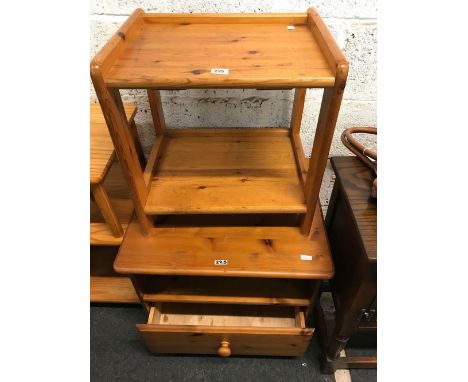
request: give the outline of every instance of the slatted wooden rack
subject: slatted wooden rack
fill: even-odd
[[[306,13],[269,14],[147,14],[138,8],[91,61],[91,77],[129,188],[136,218],[129,226],[114,266],[116,271],[131,274],[142,303],[151,315],[158,317],[164,311],[162,295],[154,292],[154,285],[168,276],[182,277],[183,285],[193,285],[193,292],[166,281],[166,286],[176,289],[163,294],[167,297],[171,293],[190,300],[190,295],[197,294],[199,304],[203,299],[197,291],[202,290],[207,301],[244,304],[248,296],[231,298],[210,297],[200,277],[264,278],[269,286],[279,277],[290,286],[285,290],[296,291],[302,278],[312,285],[311,301],[316,292],[318,283],[312,280],[331,278],[333,273],[321,212],[317,209],[318,197],[348,72],[348,64],[327,28],[315,10],[310,8]],[[294,89],[295,95],[290,126],[276,129],[241,128],[181,129],[166,128],[159,90],[194,88]],[[140,169],[137,152],[127,126],[120,90],[130,88],[147,89],[156,136],[145,170]],[[324,92],[310,159],[305,157],[300,138],[301,120],[307,88],[323,88]],[[166,343],[168,330],[181,342],[188,331],[176,325],[155,330],[159,321],[153,317],[141,331],[153,351],[174,351],[174,346],[153,345]],[[242,333],[239,338],[253,346],[251,351],[233,344],[237,354],[299,354],[305,350],[304,341],[293,349],[279,346],[273,350],[264,345],[254,346]],[[242,332],[232,329],[213,335],[213,329],[206,329],[207,340],[202,339],[197,350],[192,346],[180,346],[178,351],[213,352],[213,344],[222,337]],[[295,310],[295,329],[279,331],[288,338],[303,334],[310,339],[311,331],[304,327],[302,312]],[[273,301],[281,296],[298,308],[297,299],[277,295],[265,291],[250,301]],[[228,290],[230,285],[218,280],[221,290]],[[224,343],[219,354],[228,354]],[[227,261],[215,266],[217,260]],[[269,312],[281,316],[282,312]]]

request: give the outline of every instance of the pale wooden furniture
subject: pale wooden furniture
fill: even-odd
[[[296,355],[304,353],[313,331],[306,323],[321,279],[333,277],[333,269],[320,210],[317,206],[319,191],[347,77],[348,64],[322,20],[313,8],[304,13],[281,14],[146,14],[138,8],[91,61],[91,77],[129,188],[135,211],[135,220],[130,223],[114,266],[116,271],[130,275],[142,303],[149,313],[148,323],[139,327],[148,348],[156,352],[217,353],[222,356],[241,354]],[[295,96],[290,128],[266,129],[166,129],[159,89],[224,88],[295,89]],[[146,167],[142,172],[137,159],[138,153],[129,131],[119,90],[127,88],[147,89],[156,136]],[[324,88],[324,94],[310,161],[305,158],[299,136],[306,88]],[[253,291],[243,290],[242,285],[252,285]]]
[[[90,104],[90,184],[93,200],[91,204],[91,215],[90,238],[91,245],[119,245],[126,227],[133,211],[132,204],[128,197],[128,193],[119,165],[115,161],[115,150],[104,118],[99,104]],[[125,105],[124,110],[127,117],[132,124],[136,111],[135,105]],[[111,188],[114,195],[114,202],[111,203],[107,189]],[[113,163],[114,167],[106,183],[106,188],[104,184]]]
[[[102,246],[91,246],[90,251],[90,303],[138,303],[139,300],[131,281],[126,275],[116,273],[113,269],[113,263],[118,251],[118,246]]]
[[[90,206],[90,240],[91,248],[90,269],[91,273],[90,280],[90,302],[138,302],[134,289],[129,279],[114,272],[112,266],[117,251],[115,246],[119,246],[133,212],[133,206],[129,196],[128,189],[119,164],[115,159],[115,152],[106,123],[99,105],[91,103],[90,108],[90,185],[92,198]],[[134,128],[134,117],[137,110],[134,105],[125,105],[124,109],[130,124]]]
[[[149,350],[158,353],[184,353],[230,355],[271,355],[298,356],[305,352],[314,330],[310,325],[311,310],[319,289],[319,280],[332,278],[334,271],[319,207],[312,225],[311,238],[302,235],[296,226],[228,226],[229,221],[219,219],[219,226],[186,226],[186,220],[169,220],[170,226],[162,222],[149,238],[140,234],[138,222],[131,222],[114,265],[115,271],[130,275],[141,302],[148,313],[148,323],[137,326]],[[221,260],[227,264],[214,265]]]
[[[248,88],[271,89],[295,88],[296,92],[291,128],[287,133],[300,176],[281,192],[290,210],[302,214],[301,231],[305,234],[309,233],[346,80],[348,64],[325,25],[314,9],[310,9],[307,13],[266,15],[208,15],[146,14],[141,10],[136,10],[91,62],[91,77],[127,180],[141,230],[144,235],[150,235],[154,225],[151,217],[162,212],[154,195],[168,193],[178,186],[176,182],[188,174],[177,174],[177,164],[170,160],[168,168],[158,166],[158,157],[163,146],[167,146],[166,157],[177,157],[184,145],[178,145],[174,135],[187,141],[192,134],[210,134],[209,130],[203,132],[181,131],[169,132],[165,127],[160,98],[156,89],[213,88]],[[190,175],[192,186],[186,195],[188,208],[179,205],[179,198],[165,199],[165,208],[177,213],[205,213],[204,200],[212,188],[204,184],[208,177],[219,185],[229,174],[225,188],[236,187],[236,194],[249,200],[253,195],[268,202],[276,194],[271,194],[279,182],[274,183],[274,179],[281,179],[278,168],[258,167],[256,160],[261,154],[254,146],[251,150],[256,157],[245,157],[239,173],[233,172],[232,163],[221,163],[217,169],[212,167],[220,157],[206,157]],[[139,167],[136,148],[132,144],[119,91],[123,88],[142,88],[148,91],[157,138],[144,174]],[[324,88],[323,100],[309,165],[306,169],[299,131],[306,87]],[[259,210],[253,201],[243,208],[232,206],[224,200],[210,200],[211,210],[216,209],[216,213],[231,213],[236,207],[239,213],[255,213]],[[243,154],[235,143],[242,143],[248,133],[241,131],[221,135],[221,144],[234,150],[233,159]],[[274,139],[278,132],[267,128],[258,139]],[[207,144],[191,147],[193,156],[201,157]],[[230,69],[227,75],[210,73],[215,68]],[[293,164],[290,154],[284,160],[285,172]],[[281,208],[283,199],[273,199],[277,209]],[[267,212],[272,212],[276,207],[266,205]],[[219,173],[204,173],[207,168]],[[275,148],[271,143],[269,148],[273,152]],[[265,146],[259,146],[259,150],[266,150]],[[212,141],[220,138],[206,137]]]
[[[176,304],[166,303],[152,305],[147,324],[137,325],[149,350],[153,352],[206,354],[215,353],[225,358],[232,354],[253,355],[269,355],[296,356],[304,353],[309,343],[313,330],[305,327],[304,310],[286,306],[263,306],[207,305],[197,306],[189,304]]]

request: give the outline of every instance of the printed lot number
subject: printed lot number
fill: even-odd
[[[228,260],[224,259],[218,259],[214,261],[214,265],[228,265]]]
[[[211,68],[211,73],[214,74],[229,74],[229,69],[225,68],[213,68],[212,70]]]

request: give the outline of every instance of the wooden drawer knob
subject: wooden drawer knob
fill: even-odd
[[[218,355],[222,357],[229,357],[231,354],[231,350],[229,347],[229,342],[227,341],[223,341],[222,340],[221,345],[218,349]]]

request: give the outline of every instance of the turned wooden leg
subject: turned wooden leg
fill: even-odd
[[[330,340],[329,348],[327,350],[327,358],[334,359],[338,358],[341,351],[345,348],[348,341],[352,334],[354,334],[355,330],[355,329],[350,328],[349,333],[345,334],[339,334],[334,332],[331,337]],[[357,327],[357,323],[355,326]]]
[[[114,237],[120,237],[124,234],[123,229],[119,221],[117,216],[114,211],[111,204],[107,193],[104,188],[101,184],[91,184],[91,189],[94,199],[100,210],[106,222]]]
[[[337,369],[336,364],[335,364],[332,359],[331,361],[325,353],[322,353],[320,357],[320,369],[323,374],[333,374]]]
[[[340,353],[346,346],[349,339],[357,330],[360,322],[363,309],[371,305],[375,297],[375,290],[372,283],[365,279],[359,286],[357,291],[349,305],[346,308],[341,306],[336,313],[335,327],[330,337],[326,353],[329,359],[334,359],[338,358]]]

